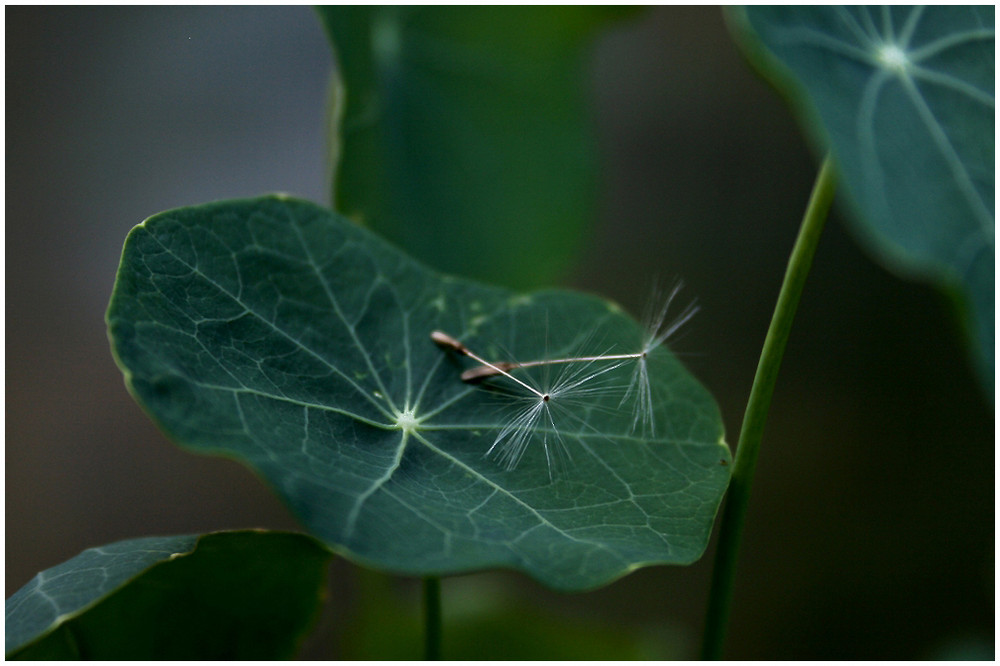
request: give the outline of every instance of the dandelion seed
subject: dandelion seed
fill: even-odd
[[[532,441],[540,437],[550,477],[572,459],[559,425],[573,423],[596,432],[581,414],[589,414],[595,409],[602,409],[600,397],[615,389],[608,373],[632,361],[636,362],[630,381],[618,406],[619,411],[632,400],[631,433],[640,429],[643,435],[655,436],[654,397],[649,378],[649,356],[695,315],[699,308],[691,302],[668,324],[666,314],[683,285],[679,281],[664,299],[655,289],[643,318],[645,332],[640,351],[622,354],[581,355],[521,362],[491,362],[472,351],[461,342],[441,331],[431,332],[431,338],[441,348],[471,358],[481,365],[463,371],[460,379],[471,384],[479,384],[492,379],[491,388],[504,390],[521,405],[501,429],[485,455],[494,458],[509,471],[515,469]],[[542,368],[544,379],[540,383],[532,379],[531,368]],[[562,367],[554,382],[548,382],[550,370],[556,366]],[[501,379],[507,380],[505,387],[496,383]],[[524,378],[513,375],[517,370]]]
[[[540,397],[543,397],[540,392],[510,374],[504,369],[487,361],[474,353],[458,341],[442,331],[433,331],[430,338],[440,347],[469,357],[500,374],[504,375]]]
[[[692,302],[671,322],[665,327],[667,313],[674,299],[684,284],[679,281],[665,299],[655,288],[644,315],[643,322],[646,333],[640,353],[636,355],[637,361],[629,386],[619,406],[623,406],[634,396],[632,431],[635,432],[641,422],[643,434],[655,435],[655,426],[653,396],[649,380],[648,367],[648,356],[660,346],[697,313],[699,308]],[[660,308],[655,306],[662,301]]]
[[[462,381],[472,384],[477,384],[491,377],[506,373],[515,369],[562,364],[625,360],[638,358],[640,352],[630,354],[607,354],[592,356],[581,356],[551,359],[545,359],[522,362],[497,362],[484,364],[464,371],[461,375]]]
[[[665,298],[655,288],[646,308],[643,318],[643,325],[646,332],[640,351],[626,354],[604,354],[589,356],[580,356],[519,362],[487,362],[463,372],[460,378],[467,383],[476,384],[499,375],[511,376],[510,372],[516,369],[563,364],[610,362],[621,364],[632,360],[637,361],[629,384],[618,407],[621,408],[633,398],[631,432],[641,431],[643,435],[655,436],[654,401],[649,379],[648,358],[654,350],[662,345],[696,314],[699,308],[692,302],[672,321],[665,325],[670,306],[684,284],[679,281]]]
[[[610,360],[607,355],[524,363],[487,361],[447,334],[436,330],[431,335],[432,340],[442,348],[469,357],[482,364],[463,374],[463,380],[477,384],[490,378],[507,378],[507,386],[491,384],[491,388],[503,391],[522,406],[516,409],[510,419],[499,432],[485,455],[494,458],[509,471],[516,468],[532,440],[537,437],[541,439],[550,479],[572,459],[560,429],[560,423],[576,423],[586,427],[590,427],[577,412],[598,408],[597,400],[600,395],[616,389],[604,375],[622,365],[626,361],[615,356],[610,364],[592,370],[593,363]],[[540,383],[526,372],[523,380],[511,374],[512,370],[544,365],[544,377]],[[554,381],[549,382],[549,370],[554,363],[564,365]],[[471,371],[476,376],[470,380],[465,377]]]
[[[591,366],[597,361],[590,361],[574,365],[566,365],[551,384],[546,379],[534,389],[532,395],[514,395],[515,399],[524,404],[501,430],[485,455],[495,457],[508,471],[516,468],[531,441],[536,438],[540,439],[551,479],[573,459],[561,432],[569,425],[577,425],[586,428],[590,427],[580,413],[597,408],[599,396],[617,388],[602,376],[621,366],[625,361],[620,361],[595,369]]]

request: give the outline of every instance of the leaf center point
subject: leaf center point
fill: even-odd
[[[879,47],[877,55],[878,60],[884,68],[895,72],[898,74],[903,74],[911,63],[905,51],[895,44],[886,44]]]
[[[415,431],[419,425],[421,421],[416,415],[413,409],[408,408],[396,414],[396,421],[395,426],[407,433]]]

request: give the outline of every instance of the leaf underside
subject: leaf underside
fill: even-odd
[[[787,92],[802,113],[810,131],[833,150],[844,187],[858,215],[857,226],[867,245],[891,267],[932,280],[959,294],[983,385],[992,390],[994,373],[995,177],[994,8],[989,6],[883,7],[753,7],[734,15],[736,27],[753,60]]]
[[[315,619],[325,587],[326,569],[332,553],[312,538],[301,534],[253,531],[133,539],[86,550],[75,557],[39,574],[5,602],[5,653],[9,659],[271,659],[292,657],[300,640]]]
[[[593,380],[609,390],[552,406],[553,418],[540,421],[518,466],[509,470],[484,454],[527,397],[506,380],[475,387],[458,379],[468,360],[434,346],[429,333],[442,329],[487,357],[540,358],[580,351],[635,351],[643,336],[637,324],[609,302],[570,292],[550,291],[521,295],[435,274],[368,232],[313,204],[277,196],[179,209],[152,217],[129,234],[108,315],[113,350],[135,397],[171,437],[186,448],[238,458],[257,470],[291,506],[310,532],[346,556],[379,569],[414,575],[445,574],[499,567],[522,570],[555,589],[591,589],[648,563],[691,563],[703,553],[728,476],[729,455],[715,401],[666,349],[659,348],[649,358],[650,385],[657,407],[651,437],[635,431],[633,413],[620,400],[634,368],[622,366]],[[551,477],[542,442],[561,443],[571,460]],[[535,382],[560,377],[558,368],[536,369]]]

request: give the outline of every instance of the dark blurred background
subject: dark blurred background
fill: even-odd
[[[35,575],[89,547],[131,537],[257,526],[296,529],[296,522],[253,474],[234,462],[186,454],[168,443],[129,397],[109,352],[103,319],[124,237],[133,224],[167,208],[281,190],[327,204],[325,102],[333,56],[310,8],[19,8],[6,8],[6,595]],[[994,408],[975,383],[949,302],[926,285],[901,281],[872,262],[835,211],[822,240],[788,347],[757,470],[735,595],[728,655],[735,658],[871,659],[994,656]],[[750,71],[728,36],[719,9],[666,7],[647,11],[601,40],[592,57],[592,95],[604,161],[601,217],[578,267],[565,283],[612,298],[639,315],[654,277],[685,280],[685,292],[702,310],[673,347],[719,400],[731,445],[735,441],[756,362],[817,163],[780,98]],[[694,657],[701,630],[713,551],[691,568],[646,568],[596,592],[560,596],[519,575],[493,572],[445,580],[444,605],[498,593],[565,621],[612,627],[650,642],[649,656]],[[366,588],[352,565],[338,561],[332,571],[331,602],[305,655],[339,657]],[[415,604],[418,585],[395,579],[389,585],[403,606]]]

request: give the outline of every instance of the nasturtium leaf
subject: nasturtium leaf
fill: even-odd
[[[843,185],[856,212],[857,228],[868,246],[889,265],[905,273],[933,280],[958,296],[977,357],[978,373],[991,392],[994,374],[995,176],[994,6],[963,7],[950,5],[932,7],[897,6],[889,7],[749,7],[732,13],[737,33],[755,64],[787,92],[811,133],[834,154]]]
[[[42,572],[6,600],[6,657],[22,659],[270,659],[291,657],[317,615],[325,587],[326,571],[332,553],[311,537],[301,534],[258,531],[238,531],[202,535],[138,538],[89,549],[63,563]]]
[[[513,470],[484,455],[520,407],[532,404],[530,393],[504,377],[475,387],[459,379],[469,360],[434,345],[430,332],[443,330],[485,357],[527,360],[577,352],[637,352],[644,334],[633,320],[607,301],[563,290],[523,295],[437,274],[346,219],[308,202],[273,196],[185,208],[156,215],[134,229],[128,236],[108,314],[113,349],[135,397],[171,437],[187,448],[239,458],[259,472],[290,505],[310,532],[349,558],[380,569],[412,575],[444,574],[498,567],[516,568],[557,589],[592,589],[647,563],[690,563],[702,555],[728,476],[729,455],[716,402],[665,348],[657,348],[648,359],[649,384],[656,409],[648,434],[634,427],[635,390],[622,404],[635,362],[610,370],[551,400],[552,421],[546,416],[533,425],[525,456]],[[605,362],[533,368],[537,381],[613,367]],[[542,441],[555,451],[561,441],[572,461],[549,468]]]
[[[553,282],[569,268],[596,213],[596,151],[586,92],[586,58],[600,30],[635,11],[627,8],[552,6],[446,6],[337,6],[317,10],[334,47],[339,77],[333,90],[331,140],[335,208],[406,248],[411,255],[440,270],[517,288],[535,287]]]

